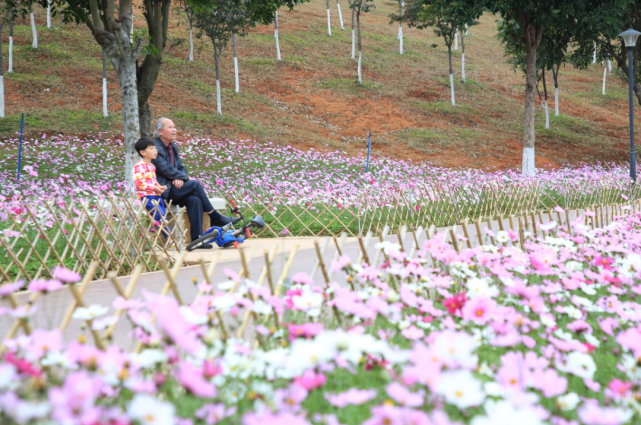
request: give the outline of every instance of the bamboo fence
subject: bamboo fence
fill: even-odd
[[[501,180],[470,186],[455,185],[447,182],[388,185],[384,187],[369,186],[350,196],[338,197],[324,192],[320,194],[281,193],[272,190],[220,193],[221,198],[236,200],[247,219],[260,214],[265,220],[266,226],[254,234],[258,237],[268,238],[286,236],[357,236],[388,227],[393,234],[403,228],[423,228],[452,226],[466,222],[502,220],[512,216],[540,216],[559,206],[567,210],[586,208],[595,209],[635,204],[630,198],[639,199],[635,191],[631,192],[615,179],[603,179],[591,182],[564,180],[552,188],[537,181],[513,183]],[[53,267],[62,265],[84,275],[93,261],[98,262],[94,278],[104,279],[110,271],[122,276],[131,274],[138,263],[146,271],[161,270],[160,259],[167,258],[172,266],[189,239],[185,209],[176,208],[156,222],[154,214],[138,201],[126,198],[106,199],[64,204],[43,203],[23,204],[25,212],[19,216],[2,204],[8,218],[0,229],[0,283],[53,278]],[[624,189],[629,196],[622,198]]]

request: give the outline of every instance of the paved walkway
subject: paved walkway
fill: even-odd
[[[265,266],[264,254],[275,246],[277,251],[273,262],[272,271],[275,282],[281,274],[288,255],[294,247],[298,245],[298,251],[288,275],[290,277],[299,272],[306,272],[311,274],[317,265],[317,256],[313,241],[317,241],[322,248],[327,238],[281,238],[277,239],[249,239],[244,245],[244,251],[247,255],[249,279],[257,279]],[[190,303],[196,295],[197,291],[194,283],[203,281],[202,267],[198,264],[202,258],[209,263],[217,252],[220,257],[214,274],[213,283],[217,284],[228,280],[224,272],[226,268],[239,273],[242,269],[238,250],[232,249],[222,250],[215,248],[211,250],[198,250],[188,254],[186,259],[187,266],[181,268],[176,279],[180,294],[185,303]],[[38,308],[31,319],[34,328],[53,329],[59,326],[72,299],[70,291],[63,289],[41,297],[36,303]],[[110,307],[110,315],[114,310],[111,304],[118,294],[109,280],[101,280],[90,283],[84,295],[86,305],[97,304]],[[142,290],[160,293],[166,281],[164,271],[142,274],[131,298],[143,299]],[[129,321],[124,317],[117,325],[113,338],[122,348],[133,349],[132,339],[128,336],[130,329]],[[357,238],[345,238],[342,253],[355,260],[361,252]],[[323,256],[328,272],[333,261],[338,255],[334,240],[330,237]],[[72,319],[65,334],[66,341],[76,338],[82,331],[83,321]],[[4,337],[14,319],[5,314],[0,317],[0,338]],[[476,224],[468,224],[467,233],[472,246],[477,246],[479,242]],[[372,237],[366,249],[370,262],[374,262],[378,237]],[[415,243],[413,234],[409,231],[402,239],[405,250],[410,251]],[[480,223],[481,237],[484,244],[490,242],[490,236],[485,230],[488,223]],[[20,303],[25,304],[31,294],[27,291],[16,294]],[[322,273],[319,269],[313,278],[318,285],[325,285]],[[331,277],[336,283],[345,283],[341,274],[337,273]],[[390,235],[385,239],[398,244],[399,240],[398,235]],[[426,232],[420,232],[418,241],[420,247],[426,238]],[[500,229],[497,221],[491,223],[492,231],[496,234]],[[437,229],[439,233],[451,236],[450,228]],[[461,226],[457,226],[455,231],[459,238],[465,234]],[[121,277],[120,281],[126,288],[130,277]],[[570,220],[575,220],[577,212],[569,213]],[[464,249],[467,244],[464,240],[458,239]],[[550,219],[545,214],[543,223]],[[509,229],[509,223],[504,223],[504,228]],[[3,300],[0,306],[7,306]],[[567,217],[562,217],[564,223]]]

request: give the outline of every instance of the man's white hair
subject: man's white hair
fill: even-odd
[[[168,118],[164,117],[162,117],[158,119],[155,124],[154,129],[153,137],[155,138],[159,138],[160,137],[158,132],[164,128],[164,125],[163,120],[168,120]]]

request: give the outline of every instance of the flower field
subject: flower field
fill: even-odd
[[[372,157],[366,174],[366,157],[350,157],[339,151],[303,151],[271,143],[190,138],[179,142],[182,157],[191,174],[200,180],[211,195],[230,194],[249,204],[262,201],[303,208],[312,214],[324,212],[314,206],[319,203],[329,203],[339,209],[368,205],[388,207],[400,203],[422,207],[421,202],[446,202],[464,206],[456,213],[466,215],[468,206],[487,202],[491,192],[492,201],[511,209],[510,198],[517,197],[514,187],[527,188],[531,210],[557,206],[573,209],[595,204],[622,202],[630,198],[626,167],[611,164],[563,168],[551,171],[539,170],[536,177],[523,177],[518,170],[449,169],[424,163]],[[123,145],[120,138],[102,133],[81,136],[56,136],[43,134],[41,138],[23,141],[22,169],[20,181],[16,180],[18,156],[18,139],[9,140],[0,147],[0,175],[4,183],[0,191],[0,219],[5,220],[9,210],[14,211],[23,202],[54,201],[58,203],[120,195],[125,191]]]
[[[83,337],[64,347],[59,330],[41,330],[3,342],[7,349],[0,367],[0,406],[3,423],[120,424],[160,425],[179,424],[365,424],[369,425],[486,424],[632,424],[641,421],[641,406],[637,401],[641,383],[641,304],[641,214],[622,216],[605,228],[590,229],[580,218],[571,223],[571,230],[548,223],[545,237],[527,239],[524,248],[489,245],[457,252],[439,235],[426,241],[414,258],[390,242],[380,243],[387,260],[378,268],[342,256],[330,268],[346,276],[346,284],[317,285],[307,273],[298,273],[272,290],[226,270],[227,280],[213,285],[196,281],[201,295],[190,305],[180,306],[175,299],[146,292],[140,300],[115,299],[111,305],[77,308],[73,316],[98,333],[115,322],[108,309],[123,309],[134,327],[131,337],[142,343],[142,351],[130,353],[112,345],[101,351]],[[81,279],[79,275],[61,268],[54,270],[55,282],[31,282],[30,289],[45,293]],[[233,339],[245,310],[253,314],[253,326],[245,340]],[[6,285],[0,295],[7,296],[17,285]],[[10,308],[2,313],[19,315]]]

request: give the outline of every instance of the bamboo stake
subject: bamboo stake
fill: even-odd
[[[81,295],[83,295],[88,285],[93,278],[96,270],[98,266],[98,262],[94,260],[90,263],[89,268],[83,278],[83,279],[79,285],[78,292]],[[59,327],[63,335],[68,325],[75,310],[78,305],[76,300],[74,299],[68,309]]]

